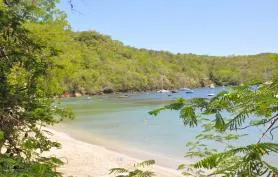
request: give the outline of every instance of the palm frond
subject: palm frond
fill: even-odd
[[[123,168],[113,168],[108,171],[110,171],[109,174],[113,174],[111,173],[117,174],[126,173],[129,171]]]
[[[155,164],[155,160],[147,160],[136,164],[135,166],[140,167],[145,167],[150,166]]]
[[[229,121],[226,125],[228,127],[229,127],[230,130],[235,130],[242,126],[245,120],[245,119],[249,117],[249,114],[245,111],[243,111],[239,113]]]
[[[215,126],[216,130],[221,131],[219,132],[225,131],[226,127],[225,121],[224,120],[222,116],[218,111],[215,115]]]
[[[187,107],[185,107],[180,110],[180,118],[182,119],[185,126],[189,125],[190,127],[194,127],[198,125],[197,118],[197,116],[195,112],[193,107],[189,106]]]

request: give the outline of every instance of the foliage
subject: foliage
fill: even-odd
[[[167,109],[180,110],[180,117],[183,121],[185,126],[201,128],[203,131],[197,135],[195,141],[187,143],[188,150],[186,157],[193,157],[200,160],[191,164],[184,164],[180,165],[179,169],[184,171],[184,175],[193,176],[219,175],[224,176],[271,176],[278,173],[278,168],[269,163],[265,158],[278,152],[278,145],[274,139],[274,132],[278,127],[278,75],[275,75],[271,82],[265,82],[264,84],[248,85],[242,85],[230,88],[230,90],[221,92],[216,96],[210,99],[206,98],[196,98],[189,100],[180,99],[175,103],[156,110],[151,111],[149,114],[156,115],[161,111]],[[255,129],[265,129],[257,140],[252,141],[252,137],[257,136]],[[238,145],[239,138],[245,138],[245,144]],[[217,149],[214,145],[218,144]]]
[[[42,158],[41,153],[53,147],[59,147],[59,143],[48,140],[41,128],[61,121],[65,118],[72,118],[72,114],[64,108],[60,108],[53,98],[63,92],[93,94],[106,87],[119,91],[157,89],[162,87],[169,88],[203,86],[213,82],[220,85],[230,85],[246,82],[257,82],[268,79],[278,71],[277,62],[269,58],[272,54],[261,54],[249,56],[234,56],[222,57],[188,54],[175,54],[164,51],[155,51],[130,47],[94,31],[72,32],[66,20],[66,15],[55,7],[58,0],[0,0],[0,162],[0,172],[6,176],[13,175],[21,176],[34,174],[44,176],[60,176],[55,171],[55,167],[61,163],[57,158]],[[217,172],[225,173],[236,168],[241,159],[249,159],[254,154],[258,155],[254,161],[248,161],[250,168],[255,164],[272,172],[276,170],[261,159],[267,153],[276,151],[276,144],[263,144],[262,142],[241,148],[242,151],[230,151],[235,149],[230,144],[226,144],[228,154],[222,154],[223,157],[230,156],[225,162],[214,158],[215,152],[207,148],[201,141],[205,139],[216,140],[220,142],[230,141],[242,136],[222,133],[243,128],[242,126],[251,127],[263,125],[273,125],[265,132],[272,134],[278,116],[273,115],[277,110],[277,100],[274,96],[277,92],[277,79],[271,84],[263,86],[255,91],[246,85],[236,88],[230,93],[223,93],[211,100],[201,99],[195,99],[188,101],[181,99],[176,103],[151,113],[155,114],[164,109],[182,110],[180,116],[186,126],[203,126],[207,132],[198,136],[199,141],[198,145],[202,146],[206,153],[194,152],[194,144],[189,145],[193,150],[188,154],[192,156],[199,155],[205,157],[209,154],[214,163],[210,168],[218,167]],[[130,175],[154,175],[150,172],[145,172],[138,169],[134,171],[125,171]],[[215,119],[209,119],[201,118],[195,110],[202,109],[205,115],[214,115]],[[227,120],[222,114],[222,110],[237,115]],[[247,122],[254,115],[265,118]],[[207,167],[205,161],[194,166],[196,167]],[[245,175],[246,169],[242,169],[237,172]],[[229,161],[233,166],[227,166]],[[211,135],[208,131],[214,131]]]
[[[52,60],[58,56],[59,52],[54,46],[44,42],[42,37],[38,36],[34,37],[34,33],[25,26],[28,24],[43,24],[63,22],[64,18],[63,14],[54,7],[58,0],[42,0],[38,1],[24,0],[1,0],[0,3],[0,96],[0,174],[6,176],[61,176],[53,171],[57,165],[62,164],[57,158],[45,158],[41,157],[41,153],[48,150],[53,147],[60,147],[59,143],[52,141],[45,136],[46,132],[41,131],[43,126],[56,123],[66,118],[72,118],[71,112],[67,112],[65,108],[58,108],[57,104],[52,100],[57,91],[49,86],[51,79],[50,69],[57,67]]]
[[[28,30],[32,31],[35,37],[40,36],[41,41],[58,49],[59,55],[53,61],[58,67],[52,69],[50,74],[55,81],[51,84],[63,92],[73,93],[78,92],[84,94],[97,94],[104,88],[110,88],[116,91],[140,91],[160,89],[163,87],[167,89],[183,87],[195,87],[206,86],[211,83],[215,83],[219,85],[236,85],[245,82],[256,82],[271,78],[271,75],[277,73],[278,69],[277,63],[270,59],[271,54],[267,53],[263,54],[244,56],[231,56],[223,57],[188,54],[175,54],[165,51],[156,51],[144,49],[139,49],[125,45],[119,41],[113,40],[108,36],[99,33],[94,31],[72,32],[69,26],[64,22],[52,22],[41,24],[26,24]]]
[[[143,49],[137,49],[133,47],[123,45],[121,42],[113,40],[108,36],[103,35],[94,31],[86,31],[82,32],[73,33],[74,41],[78,44],[75,50],[74,68],[71,62],[67,61],[68,68],[72,68],[66,75],[63,80],[64,86],[64,90],[70,92],[75,91],[83,93],[92,94],[96,93],[106,87],[112,88],[116,91],[124,91],[135,90],[139,91],[160,89],[163,87],[169,89],[184,87],[195,87],[206,86],[211,83],[215,83],[219,85],[236,85],[245,82],[255,82],[270,78],[273,73],[277,72],[278,66],[268,57],[272,54],[262,54],[246,56],[234,56],[222,57],[187,54],[174,54],[164,51],[155,51]]]
[[[59,160],[55,158],[42,158],[38,161],[42,162],[40,163],[37,161],[27,161],[23,158],[17,156],[13,157],[6,154],[0,157],[0,177],[23,177],[21,176],[28,177],[56,177],[61,176],[61,174],[52,170],[56,168],[56,166],[57,166],[62,164],[63,163]]]
[[[48,46],[48,51],[43,51],[53,53],[47,58],[53,63],[49,67],[49,85],[56,91],[56,95],[60,95],[64,92],[73,94],[77,92],[84,94],[96,94],[105,88],[110,88],[116,91],[140,91],[160,89],[163,87],[166,89],[170,89],[182,87],[195,87],[206,86],[212,83],[220,85],[236,85],[247,82],[259,82],[268,79],[278,71],[277,63],[270,58],[271,53],[264,53],[255,55],[237,56],[213,56],[190,54],[175,54],[165,51],[157,51],[137,48],[125,45],[121,42],[113,39],[109,36],[93,31],[72,32],[65,15],[54,8],[56,0],[46,2],[40,1],[40,10],[29,7],[33,10],[28,20],[24,22],[24,28],[32,33],[28,37],[37,43]],[[45,12],[45,8],[50,10]]]
[[[134,164],[134,170],[128,170],[124,168],[114,168],[110,170],[110,174],[115,174],[116,176],[117,177],[152,177],[156,175],[153,172],[149,171],[145,171],[139,168],[142,168],[150,166],[155,164],[155,161],[153,160],[146,160],[148,161],[139,162],[141,163]]]

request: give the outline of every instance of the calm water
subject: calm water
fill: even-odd
[[[194,89],[194,93],[190,94],[183,92],[167,94],[168,93],[145,93],[131,94],[126,98],[118,98],[119,95],[99,96],[90,97],[68,98],[62,100],[63,104],[71,106],[76,115],[76,119],[71,121],[67,121],[61,125],[66,131],[76,138],[89,142],[102,145],[110,149],[126,153],[127,155],[141,159],[155,159],[158,164],[169,167],[176,168],[178,164],[185,161],[184,157],[186,150],[185,145],[187,141],[193,140],[195,135],[199,132],[198,128],[186,128],[178,116],[178,112],[172,111],[167,111],[163,112],[156,117],[148,115],[148,112],[171,102],[177,98],[208,97],[208,93],[217,93],[225,89],[224,87],[218,87],[214,89],[204,88]],[[252,130],[252,132],[255,135],[247,140],[250,141],[258,139],[258,130]],[[271,161],[278,161],[272,158]]]

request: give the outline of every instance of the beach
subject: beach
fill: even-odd
[[[45,129],[53,134],[52,135],[48,135],[51,140],[58,141],[62,145],[61,149],[51,149],[50,152],[45,153],[45,156],[55,156],[61,159],[65,164],[56,170],[60,172],[66,177],[70,176],[77,177],[112,177],[116,175],[109,174],[109,170],[113,168],[119,168],[134,169],[134,164],[142,161],[151,159],[138,159],[130,157],[122,153],[110,150],[102,146],[98,145],[91,144],[75,139],[66,133],[51,129],[50,127]],[[182,177],[181,173],[174,169],[167,168],[157,165],[149,167],[143,169],[148,170],[154,171],[157,177]]]

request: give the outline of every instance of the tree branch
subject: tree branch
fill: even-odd
[[[8,0],[4,0],[4,4],[8,6],[10,5],[9,1]]]
[[[273,141],[273,139],[274,137],[272,133],[274,130],[278,128],[278,126],[273,127],[270,131],[271,137]]]
[[[258,124],[248,125],[244,127],[240,127],[236,129],[241,130],[256,126],[263,124],[265,124],[271,122],[274,118],[278,116],[278,114],[275,115],[265,122],[263,123]]]
[[[261,137],[257,143],[260,143],[263,138],[266,134],[267,133],[269,132],[276,123],[278,120],[278,116],[277,118],[278,114],[274,115],[276,116],[272,116],[275,118],[271,123],[269,127],[267,129],[262,135]]]

